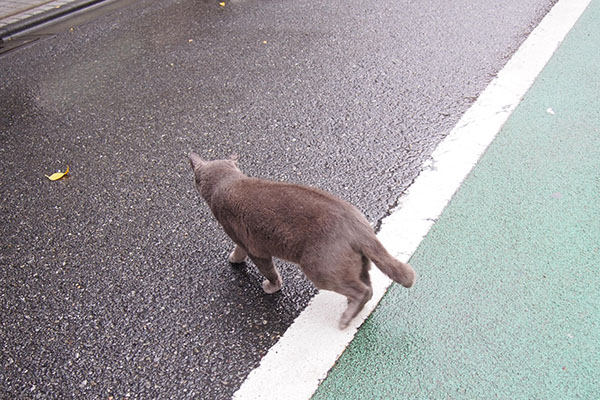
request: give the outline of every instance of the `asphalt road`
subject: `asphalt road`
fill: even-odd
[[[231,267],[225,260],[232,247],[195,191],[186,153],[193,150],[209,159],[239,153],[241,168],[250,175],[320,186],[356,204],[376,226],[418,174],[422,163],[549,9],[553,1],[457,2],[450,4],[434,1],[383,3],[373,1],[323,2],[294,1],[266,2],[237,0],[220,7],[217,1],[140,0],[124,8],[0,57],[1,268],[0,273],[0,398],[228,398],[316,292],[295,266],[280,264],[285,287],[278,295],[264,295],[255,266]],[[44,176],[70,165],[69,178],[51,183]]]

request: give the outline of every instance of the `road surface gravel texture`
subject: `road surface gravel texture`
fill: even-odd
[[[314,295],[315,289],[294,266],[280,263],[285,287],[274,296],[262,294],[255,266],[231,267],[225,260],[232,246],[194,190],[186,154],[193,150],[210,159],[239,153],[241,169],[251,175],[318,186],[355,203],[376,227],[419,173],[421,165],[554,3],[546,0],[494,2],[400,2],[384,5],[374,1],[325,2],[291,1],[230,1],[223,7],[216,1],[140,0],[127,7],[0,56],[1,269],[0,274],[0,398],[228,398]],[[69,177],[52,183],[44,177],[69,165]]]

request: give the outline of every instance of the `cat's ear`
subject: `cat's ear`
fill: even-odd
[[[207,163],[197,154],[192,152],[188,155],[192,169],[195,170],[200,167],[204,166]]]

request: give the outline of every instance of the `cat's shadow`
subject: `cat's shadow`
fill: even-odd
[[[260,296],[262,301],[276,305],[282,305],[289,302],[293,299],[299,300],[301,298],[312,298],[318,291],[297,266],[291,263],[276,260],[277,267],[281,274],[284,282],[282,289],[272,294],[268,294],[263,291],[261,284],[265,278],[251,261],[247,261],[240,263],[229,263],[230,267],[230,273],[234,278],[236,286],[253,297]]]
[[[261,285],[262,281],[265,279],[252,262],[245,261],[240,263],[229,263],[230,272],[234,279],[235,285],[244,292],[248,292],[254,297],[259,295],[269,302],[273,302],[277,298],[285,295],[284,289],[272,294],[268,294],[263,291]]]

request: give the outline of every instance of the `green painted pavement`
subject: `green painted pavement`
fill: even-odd
[[[600,22],[600,1],[596,0],[587,9],[516,110],[411,259],[420,276],[416,286],[409,291],[394,284],[315,394],[313,399],[462,399],[600,399]]]

